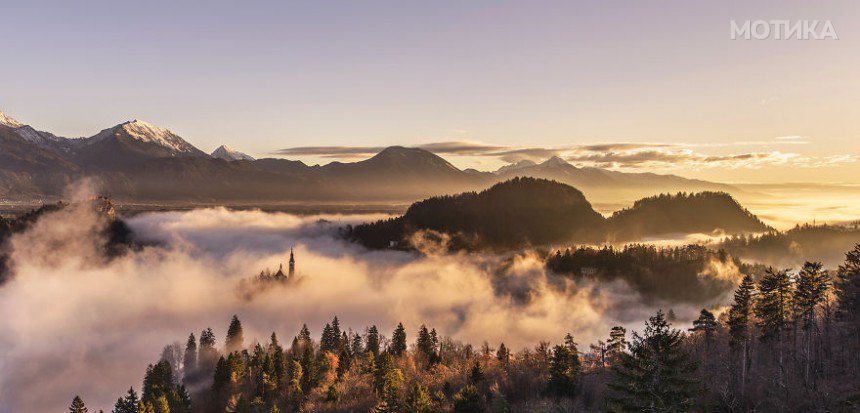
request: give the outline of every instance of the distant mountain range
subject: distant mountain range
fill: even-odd
[[[445,240],[451,249],[504,249],[561,244],[592,244],[636,242],[649,237],[673,236],[697,233],[716,234],[742,234],[763,232],[772,230],[725,193],[715,192],[655,196],[638,201],[631,207],[605,218],[594,210],[583,194],[575,188],[558,182],[543,179],[518,177],[495,185],[479,193],[469,192],[451,196],[434,197],[412,204],[403,216],[348,228],[345,233],[348,238],[371,248],[419,249],[429,240]]]
[[[409,202],[435,195],[483,189],[512,177],[525,176],[551,179],[574,186],[589,195],[600,193],[650,195],[660,192],[715,190],[735,191],[731,186],[668,175],[625,173],[594,168],[578,168],[558,158],[552,158],[542,163],[523,161],[492,172],[459,169],[444,159],[426,150],[393,146],[368,159],[351,163],[334,162],[324,165],[307,165],[300,161],[272,158],[257,159],[223,145],[208,155],[169,130],[138,120],[128,121],[106,129],[89,138],[63,138],[22,123],[0,112],[0,199],[22,200],[60,197],[71,183],[84,177],[96,180],[102,194],[120,202],[140,201],[239,202],[315,201],[336,202]]]

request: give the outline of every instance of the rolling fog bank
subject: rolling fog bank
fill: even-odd
[[[673,308],[681,323],[694,317],[702,306],[716,308],[723,299],[708,303],[668,303],[641,294],[621,280],[605,283],[549,275],[536,255],[526,252],[513,256],[482,254],[439,254],[439,245],[423,245],[421,254],[392,251],[368,251],[338,238],[337,227],[380,218],[376,215],[325,215],[303,216],[255,211],[232,211],[222,208],[138,214],[127,221],[140,239],[154,244],[109,261],[100,256],[98,236],[105,222],[88,208],[67,208],[44,216],[32,228],[11,238],[13,278],[0,288],[0,311],[3,315],[0,340],[0,396],[3,413],[61,410],[75,393],[87,394],[91,407],[109,409],[115,396],[131,386],[138,387],[146,365],[157,360],[164,346],[185,339],[188,334],[211,326],[222,344],[229,317],[238,313],[246,329],[246,337],[264,340],[273,331],[288,340],[306,323],[316,337],[324,324],[337,314],[344,326],[360,331],[374,323],[388,336],[398,321],[404,323],[411,343],[420,323],[434,326],[441,334],[478,345],[485,340],[495,344],[502,340],[513,349],[536,345],[539,340],[560,341],[562,331],[572,331],[581,344],[604,338],[613,325],[622,325],[635,329],[658,307]],[[296,252],[298,284],[271,284],[250,296],[241,292],[260,270],[276,268],[286,261],[291,247]],[[725,274],[710,273],[701,276],[724,279]]]

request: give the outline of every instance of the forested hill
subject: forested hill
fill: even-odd
[[[103,252],[106,258],[110,258],[120,255],[128,248],[133,248],[138,246],[136,242],[132,240],[132,231],[121,219],[117,218],[113,204],[108,199],[99,197],[90,200],[88,206],[92,208],[107,221],[101,235],[103,239]],[[0,286],[12,275],[8,265],[9,253],[8,240],[15,234],[23,232],[30,228],[35,222],[47,214],[61,211],[73,205],[65,202],[60,202],[53,204],[47,204],[13,218],[6,218],[0,217]],[[70,215],[69,219],[74,218]]]
[[[609,239],[617,241],[639,240],[644,237],[674,234],[707,233],[721,232],[730,234],[764,232],[772,229],[743,207],[727,193],[719,192],[702,192],[693,194],[679,193],[674,195],[664,194],[637,200],[632,207],[614,213],[609,220]]]
[[[410,238],[419,230],[431,230],[451,237],[451,249],[476,249],[481,248],[500,249],[563,243],[579,243],[630,242],[670,234],[713,233],[737,234],[763,232],[771,229],[726,193],[708,192],[693,194],[660,195],[639,200],[631,208],[616,212],[609,220],[596,213],[580,191],[570,186],[553,181],[533,178],[515,178],[478,193],[470,192],[452,196],[435,197],[413,204],[402,217],[347,228],[347,237],[371,248],[411,248]]]
[[[453,249],[479,247],[502,248],[526,245],[554,243],[571,239],[596,240],[605,219],[595,211],[579,190],[557,182],[532,178],[515,178],[478,193],[470,192],[452,196],[433,197],[413,204],[403,216],[385,221],[362,225],[348,229],[349,237],[371,248],[383,248],[391,246],[404,246],[407,238],[418,230],[431,230],[450,235]]]

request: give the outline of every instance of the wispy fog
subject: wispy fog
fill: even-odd
[[[547,275],[541,260],[529,252],[512,257],[477,254],[436,254],[429,246],[423,255],[390,251],[369,251],[342,241],[336,236],[338,226],[380,218],[376,216],[308,216],[218,209],[142,214],[128,220],[140,238],[161,243],[108,262],[98,255],[98,233],[104,222],[86,208],[70,208],[44,216],[36,226],[12,239],[14,277],[0,289],[0,413],[63,411],[75,393],[84,396],[91,411],[106,409],[130,386],[139,389],[146,364],[156,361],[163,347],[211,325],[221,344],[231,315],[239,314],[249,338],[265,339],[273,330],[287,343],[306,322],[315,337],[335,314],[344,326],[359,330],[374,322],[388,336],[398,321],[404,322],[411,343],[420,323],[435,327],[441,334],[480,345],[485,339],[495,346],[501,341],[514,348],[534,345],[540,340],[559,341],[567,330],[573,332],[578,342],[586,344],[605,337],[612,326],[620,324],[636,329],[656,307],[673,308],[681,320],[691,319],[703,305],[714,307],[719,303],[669,304],[640,295],[621,280],[602,284]],[[285,262],[291,247],[295,248],[300,283],[271,285],[249,299],[239,292],[241,284],[266,268],[273,269]],[[716,269],[701,276],[723,279],[736,269]]]

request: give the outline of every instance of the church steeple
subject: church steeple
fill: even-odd
[[[292,278],[295,272],[295,260],[294,255],[293,248],[291,248],[289,262],[289,277]]]

